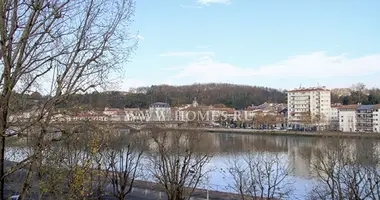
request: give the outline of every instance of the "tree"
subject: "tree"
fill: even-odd
[[[345,96],[344,95],[342,102],[343,105],[349,105],[350,103],[349,97]]]
[[[111,183],[113,191],[113,195],[120,200],[124,200],[131,191],[135,180],[138,176],[140,172],[141,166],[141,161],[143,153],[143,150],[137,148],[137,140],[142,139],[142,138],[135,135],[122,139],[123,143],[122,148],[117,147],[113,147],[109,152],[107,156],[107,166],[109,166],[108,176]]]
[[[275,199],[277,198],[282,199],[290,196],[294,188],[291,187],[292,183],[289,178],[289,174],[292,170],[288,165],[282,162],[282,158],[277,155],[273,156],[269,156],[261,154],[257,155],[248,154],[235,158],[228,162],[227,167],[223,172],[226,178],[234,182],[228,186],[240,195],[241,199]]]
[[[351,94],[352,96],[356,95],[358,99],[358,103],[362,103],[362,98],[364,94],[363,93],[366,87],[364,83],[358,82],[360,83],[357,83],[353,85],[352,84],[351,90]]]
[[[22,166],[33,165],[40,162],[43,157],[43,144],[42,140],[47,130],[58,105],[64,103],[72,95],[106,85],[109,81],[109,73],[116,70],[120,70],[120,62],[126,60],[130,54],[135,48],[136,38],[128,34],[128,29],[134,9],[134,0],[58,0],[54,1],[44,0],[37,1],[0,1],[0,68],[2,72],[0,78],[0,131],[2,135],[0,149],[0,198],[4,200],[4,178]],[[13,102],[16,94],[22,95],[37,89],[46,93],[49,98],[40,103],[35,115],[26,125],[16,124],[21,127],[19,134],[34,126],[37,131],[33,133],[37,139],[36,148],[33,155],[23,161],[13,169],[5,171],[4,163],[6,130],[13,125],[9,120],[14,106]],[[31,180],[31,174],[25,179],[25,186]],[[24,194],[22,193],[19,198],[22,199]],[[46,82],[47,78],[52,82]]]
[[[317,114],[311,117],[311,124],[316,124],[317,126],[317,130],[320,131],[324,125],[325,127],[327,122],[327,117],[322,113],[318,114]]]
[[[148,134],[151,136],[152,143],[151,146],[152,150],[148,156],[149,162],[149,168],[147,169],[156,182],[162,186],[169,200],[178,200],[189,199],[197,187],[206,181],[208,170],[205,169],[206,165],[210,160],[212,156],[209,150],[209,145],[202,141],[201,138],[202,133],[198,132],[190,131],[185,132],[181,131],[169,132],[157,128],[154,130],[150,130]]]
[[[368,153],[361,155],[363,146],[365,149],[372,145],[365,140],[356,141],[356,145],[360,145],[353,151],[352,146],[349,146],[345,141],[340,138],[334,138],[333,140],[329,140],[328,144],[323,146],[315,152],[315,157],[311,164],[314,177],[317,182],[314,188],[309,195],[310,199],[329,199],[333,200],[344,199],[379,199],[380,195],[380,175],[377,168],[379,160],[373,148],[367,149]],[[364,160],[357,160],[364,156]]]
[[[303,125],[305,129],[311,125],[312,123],[312,117],[310,113],[311,112],[305,112],[303,113],[302,113],[300,117],[300,121]]]

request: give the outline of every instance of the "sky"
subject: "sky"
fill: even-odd
[[[362,82],[369,87],[380,87],[380,21],[380,0],[367,0],[363,1],[353,0],[317,0],[313,1],[297,0],[280,1],[276,0],[137,0],[134,21],[130,28],[132,34],[138,34],[139,41],[138,48],[132,56],[131,61],[125,64],[125,73],[118,87],[119,90],[127,90],[134,87],[164,84],[180,85],[217,82],[263,86],[281,89],[292,89],[298,87],[325,86],[329,88],[348,87],[357,82]]]

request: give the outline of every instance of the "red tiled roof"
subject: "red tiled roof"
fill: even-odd
[[[217,111],[226,112],[230,114],[235,112],[235,109],[233,108],[213,108],[210,110]]]
[[[361,105],[353,104],[351,105],[347,105],[339,106],[338,109],[355,109]]]

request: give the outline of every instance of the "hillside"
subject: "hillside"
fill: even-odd
[[[195,97],[199,103],[208,105],[213,104],[224,104],[227,106],[241,109],[253,104],[257,105],[266,102],[285,102],[286,98],[285,93],[276,89],[261,87],[242,85],[219,83],[211,83],[209,84],[197,84],[181,86],[159,85],[148,87],[143,87],[134,89],[127,93],[114,91],[115,92],[91,93],[92,94],[77,95],[69,102],[78,102],[83,105],[93,108],[116,107],[120,108],[127,107],[135,107],[146,108],[153,102],[166,102],[173,106],[191,103]],[[68,105],[61,105],[67,107]]]

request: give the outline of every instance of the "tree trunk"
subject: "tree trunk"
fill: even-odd
[[[0,179],[1,177],[0,184],[0,199],[4,199],[4,184],[5,182],[3,177],[4,175],[4,165],[5,157],[4,159],[5,153],[5,138],[6,137],[2,136],[1,146],[0,159]],[[6,130],[4,125],[3,124],[2,130],[2,134],[5,134],[5,130]]]

